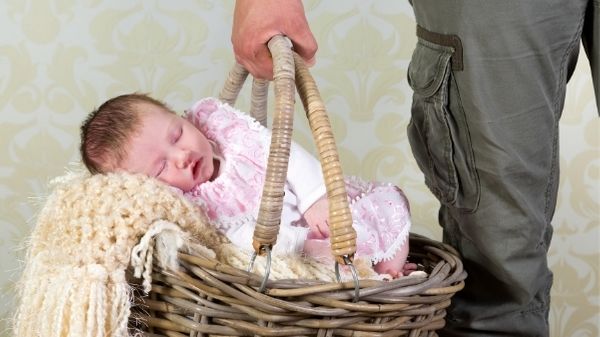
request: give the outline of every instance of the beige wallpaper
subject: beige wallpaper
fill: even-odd
[[[177,110],[183,110],[198,98],[217,94],[233,59],[229,39],[233,1],[183,0],[174,1],[94,0],[1,0],[0,5],[0,268],[0,336],[9,336],[6,320],[11,315],[14,283],[19,274],[23,242],[31,228],[48,180],[64,172],[69,163],[78,160],[78,126],[88,111],[110,96],[131,91],[148,92],[167,101]],[[405,76],[415,39],[412,13],[407,1],[382,0],[378,1],[348,0],[344,1],[305,1],[309,19],[320,46],[317,63],[313,71],[331,115],[346,173],[398,183],[410,198],[416,231],[439,240],[440,231],[436,223],[437,203],[427,189],[412,157],[406,136],[411,94]],[[551,267],[556,272],[551,315],[552,336],[600,336],[599,300],[600,234],[600,120],[597,116],[586,59],[582,57],[569,86],[568,96],[561,124],[561,189],[555,221],[555,235],[550,254]],[[296,139],[312,147],[305,122],[298,113]],[[243,93],[241,108],[246,109],[247,93]]]

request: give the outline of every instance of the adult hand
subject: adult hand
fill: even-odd
[[[236,60],[248,70],[256,78],[273,80],[273,66],[271,56],[266,43],[275,35],[286,35],[292,42],[293,48],[305,61],[309,66],[314,64],[314,56],[317,50],[317,43],[308,25],[301,0],[237,0],[235,5],[233,25],[231,39]]]

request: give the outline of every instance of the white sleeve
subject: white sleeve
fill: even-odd
[[[286,185],[296,198],[298,211],[302,214],[315,202],[320,198],[326,194],[326,189],[320,162],[311,154],[300,145],[293,141],[291,143],[290,154],[286,179]],[[261,128],[262,139],[266,148],[269,149],[271,140],[272,133],[269,128]],[[266,155],[268,156],[268,150]]]
[[[303,214],[309,207],[326,193],[325,185],[320,162],[312,155],[298,144],[292,141],[287,175],[287,181],[292,192],[296,195],[298,202],[298,210]]]

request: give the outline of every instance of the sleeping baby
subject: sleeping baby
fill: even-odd
[[[157,179],[179,190],[205,213],[214,225],[236,245],[251,250],[255,223],[258,213],[266,171],[271,133],[251,117],[213,98],[201,99],[182,118],[163,103],[144,94],[128,94],[115,97],[105,102],[88,116],[81,127],[81,153],[83,162],[92,174],[119,171],[144,174]],[[357,239],[356,255],[370,259],[376,272],[398,278],[414,270],[416,265],[406,262],[409,249],[410,214],[407,199],[398,187],[388,184],[364,181],[355,177],[347,177],[345,181]],[[296,143],[292,142],[279,232],[273,254],[304,254],[318,259],[331,258],[328,223],[328,204],[325,195],[325,186],[319,161]]]

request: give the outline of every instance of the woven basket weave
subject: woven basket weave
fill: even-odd
[[[182,269],[178,272],[154,272],[151,294],[143,301],[149,315],[142,319],[148,327],[146,336],[420,336],[437,336],[435,331],[444,326],[445,309],[450,305],[451,297],[464,286],[465,273],[457,253],[451,246],[411,233],[409,259],[427,273],[427,277],[410,277],[389,281],[355,279],[349,282],[329,282],[310,280],[287,280],[271,281],[252,273],[222,264],[212,258],[179,254]],[[332,253],[338,264],[352,264],[356,239],[337,150],[325,108],[312,78],[302,60],[291,50],[289,40],[278,35],[269,42],[274,64],[275,110],[272,126],[272,138],[264,188],[252,246],[258,255],[270,254],[270,248],[275,244],[280,220],[293,125],[294,96],[297,88],[306,112],[322,165],[328,197]],[[267,81],[253,80],[251,114],[261,123],[266,124]],[[220,98],[233,105],[248,74],[243,67],[236,65],[230,74]]]

